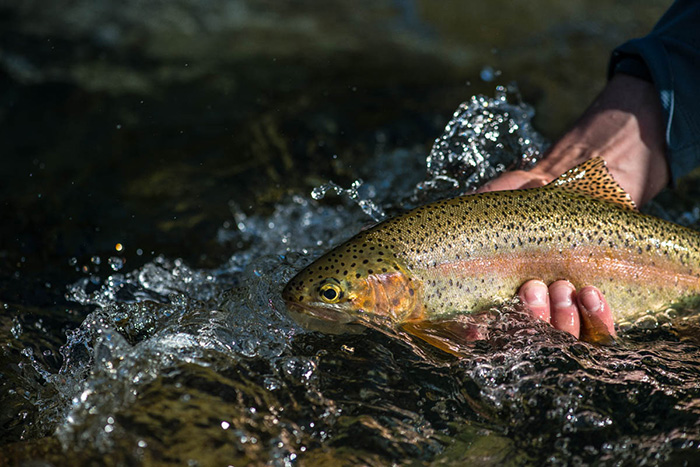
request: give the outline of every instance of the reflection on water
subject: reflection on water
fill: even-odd
[[[487,339],[464,345],[465,358],[456,359],[435,349],[373,331],[335,335],[306,331],[287,316],[279,293],[288,279],[320,253],[349,237],[370,220],[362,208],[370,202],[390,212],[417,203],[417,197],[454,192],[455,186],[445,180],[471,180],[458,188],[466,191],[505,167],[530,163],[542,150],[541,138],[528,126],[532,113],[521,103],[509,104],[504,94],[493,99],[475,98],[460,108],[429,156],[427,181],[411,169],[418,154],[410,151],[389,152],[358,171],[373,199],[339,189],[343,202],[332,206],[298,194],[276,204],[270,214],[247,214],[232,204],[233,220],[217,232],[217,241],[239,246],[226,263],[212,268],[192,268],[181,260],[159,256],[132,270],[116,257],[106,261],[110,268],[96,272],[103,260],[93,257],[82,278],[67,288],[67,299],[92,309],[77,328],[67,327],[67,340],[60,348],[62,362],[25,347],[5,386],[24,393],[34,409],[24,414],[22,442],[11,444],[0,459],[45,459],[52,462],[92,462],[161,464],[376,465],[412,462],[428,465],[497,465],[605,463],[652,464],[693,460],[700,446],[700,349],[696,336],[699,324],[691,315],[675,325],[666,323],[628,330],[614,347],[594,347],[532,320],[514,305],[493,311]],[[16,319],[10,332],[19,340],[28,329]]]

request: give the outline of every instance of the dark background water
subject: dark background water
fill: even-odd
[[[37,426],[41,411],[62,413],[60,392],[36,368],[56,375],[66,359],[58,350],[67,340],[66,333],[78,328],[95,306],[66,299],[66,287],[81,279],[93,278],[83,286],[90,293],[114,270],[137,271],[158,257],[181,258],[196,271],[220,267],[252,240],[220,235],[242,216],[270,216],[289,194],[305,194],[330,178],[346,187],[371,162],[398,149],[425,156],[458,104],[476,93],[492,95],[496,85],[517,82],[524,101],[536,108],[535,127],[551,141],[564,131],[603,85],[610,50],[625,40],[646,33],[671,2],[655,1],[484,2],[442,1],[272,2],[263,0],[150,2],[132,0],[118,3],[102,1],[6,2],[0,5],[0,220],[0,302],[6,307],[0,319],[0,442],[21,453],[25,442],[51,433],[55,425]],[[437,400],[442,392],[456,405],[448,410],[469,413],[481,385],[451,388],[455,371],[473,376],[472,368],[445,371],[404,356],[400,378],[387,382],[379,369],[374,383],[378,391],[410,385],[417,379],[435,377],[434,394],[417,396],[416,404]],[[388,443],[363,461],[431,460],[449,444],[426,432],[416,438],[417,447],[372,436],[372,424],[358,415],[358,433]],[[332,357],[323,373],[346,372],[354,378],[395,344],[382,339],[346,362]],[[197,367],[187,381],[163,382],[166,387],[188,386],[198,372],[214,371],[201,379],[232,378],[232,373],[262,375],[268,374],[240,360],[207,370]],[[423,422],[468,444],[492,434],[489,443],[499,445],[492,426],[459,436],[444,427],[462,418],[449,419],[443,406]],[[294,342],[291,354],[302,357],[329,344],[313,334]],[[330,384],[316,389],[329,400],[339,400],[350,387]],[[343,438],[334,438],[335,447],[353,448],[351,422]],[[509,408],[521,417],[512,430],[529,428],[518,408]],[[157,392],[154,400],[167,401],[182,396]],[[405,166],[424,171],[420,155]],[[323,436],[306,430],[311,443],[322,444]],[[348,336],[336,348],[358,348]],[[266,459],[257,450],[244,451],[249,459]],[[324,454],[316,452],[307,463],[322,463]],[[606,386],[593,397],[613,398]],[[48,438],[52,452],[61,452],[54,438]],[[297,369],[290,376],[299,392]],[[327,408],[325,401],[302,406]],[[185,449],[172,459],[186,459]],[[223,400],[235,412],[235,401]],[[429,391],[419,384],[414,391]],[[177,380],[176,374],[160,376]]]

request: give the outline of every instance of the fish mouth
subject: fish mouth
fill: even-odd
[[[289,311],[310,316],[319,319],[327,321],[332,321],[341,324],[346,324],[354,321],[357,319],[343,310],[330,307],[326,305],[308,305],[287,301],[286,304]]]
[[[330,334],[361,333],[364,328],[356,323],[356,318],[341,310],[330,308],[326,306],[320,306],[304,305],[297,302],[286,301],[288,314],[298,323],[305,328],[311,330]]]

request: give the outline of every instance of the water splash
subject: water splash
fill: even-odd
[[[506,170],[513,169],[528,169],[538,161],[545,147],[544,139],[532,128],[531,121],[535,111],[529,106],[521,102],[517,88],[498,86],[494,98],[477,95],[459,106],[441,136],[437,138],[427,159],[427,172],[426,181],[418,185],[418,191],[425,190],[468,191],[476,188]]]
[[[397,181],[403,179],[398,175],[412,165],[405,163],[406,151],[385,155],[380,161],[403,161],[403,170],[392,163],[390,167],[381,167],[388,162],[373,162],[365,171],[371,178],[371,183],[366,183],[361,179],[355,180],[347,190],[331,181],[314,189],[311,196],[316,200],[324,198],[329,191],[359,206],[362,211],[376,222],[387,218],[386,209],[381,207],[397,204],[405,209],[434,199],[452,196],[473,190],[506,170],[513,169],[529,169],[539,160],[546,146],[544,139],[533,128],[531,122],[534,115],[534,108],[522,102],[516,85],[507,87],[497,86],[493,99],[479,95],[460,105],[446,126],[441,136],[437,138],[427,159],[425,180],[417,182],[411,193],[405,191],[405,185],[394,186],[390,181],[391,190],[387,189],[386,179]],[[404,174],[404,179],[412,180],[411,174]]]
[[[138,410],[145,418],[157,415],[141,405],[144,394],[148,394],[173,375],[192,372],[182,368],[217,368],[208,378],[225,369],[254,364],[257,370],[244,370],[260,382],[251,383],[250,397],[259,398],[267,389],[278,388],[283,392],[293,380],[305,384],[314,379],[315,365],[310,359],[289,355],[294,336],[302,330],[287,317],[279,297],[280,289],[304,258],[291,254],[289,259],[283,256],[255,258],[241,270],[236,259],[217,271],[193,271],[181,262],[159,258],[140,269],[121,277],[119,281],[108,278],[100,289],[90,294],[78,293],[74,298],[99,306],[69,338],[62,350],[65,358],[63,367],[53,382],[65,399],[69,402],[64,419],[55,432],[65,448],[88,448],[111,453],[120,446],[132,452],[144,438],[125,425],[124,418],[137,417]],[[260,438],[263,430],[281,438],[271,446],[261,446],[257,456],[275,454],[283,460],[296,455],[295,441],[289,441],[279,430],[293,431],[283,415],[275,416],[278,421],[276,429],[262,428],[271,421],[269,413],[273,406],[256,407],[256,413],[240,419],[225,419],[228,433],[238,432],[242,451],[246,453],[251,439]],[[327,411],[334,412],[319,394],[310,393],[308,397],[316,397]],[[127,286],[142,293],[125,295],[122,290]],[[216,423],[219,430],[222,422],[220,418]],[[285,404],[278,402],[280,412]]]
[[[324,198],[329,191],[333,191],[336,195],[345,196],[350,200],[356,203],[361,209],[361,210],[375,221],[378,222],[386,218],[386,214],[381,207],[370,199],[376,195],[375,190],[370,186],[366,185],[362,179],[354,180],[349,189],[344,189],[333,182],[329,182],[313,189],[311,196],[314,200],[320,200]],[[360,194],[360,189],[366,187],[366,193]]]

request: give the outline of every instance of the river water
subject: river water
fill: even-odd
[[[242,31],[276,53],[243,48],[216,62],[210,48],[163,38],[142,24],[149,53],[138,52],[118,20],[99,27],[81,53],[61,21],[20,10],[3,59],[3,142],[13,153],[6,173],[0,265],[0,350],[0,465],[34,461],[55,465],[627,465],[695,465],[700,458],[700,320],[692,310],[671,311],[623,330],[615,346],[590,346],[529,318],[513,304],[492,311],[488,338],[465,345],[460,360],[417,342],[371,330],[348,329],[345,333],[306,330],[287,316],[279,295],[287,280],[318,255],[380,219],[429,200],[470,190],[504,169],[530,166],[559,131],[590,99],[592,82],[600,84],[607,50],[629,35],[647,29],[666,5],[658,2],[601,5],[596,13],[575,2],[564,10],[552,5],[548,21],[530,10],[504,6],[500,14],[449,2],[440,10],[419,2],[391,2],[391,13],[369,9],[354,14],[332,1],[324,12],[300,2],[289,26],[282,11],[255,10],[253,2],[241,2],[228,18],[248,15]],[[700,216],[693,182],[647,206],[650,213],[696,227]],[[192,8],[174,16],[216,44],[219,22]],[[315,34],[327,39],[322,47],[306,42],[310,18],[325,21]],[[345,42],[369,18],[368,41]],[[47,55],[41,34],[48,36],[62,57]],[[311,46],[312,59],[281,39]],[[518,58],[523,51],[542,44],[541,54]],[[583,68],[594,48],[599,68]],[[558,79],[541,74],[558,63]],[[531,34],[522,24],[522,15],[533,18]],[[77,18],[94,12],[72,8]],[[261,31],[274,31],[268,44]]]

